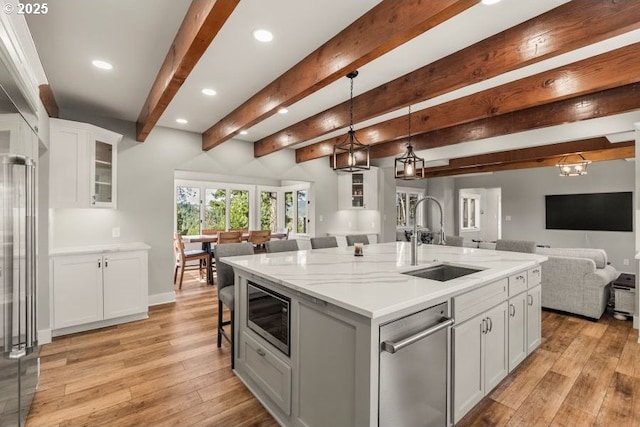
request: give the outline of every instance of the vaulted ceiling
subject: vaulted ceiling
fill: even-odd
[[[50,5],[50,15],[26,17],[48,79],[42,94],[51,106],[55,97],[61,109],[88,109],[98,114],[137,121],[137,138],[142,143],[157,124],[202,133],[203,150],[209,150],[234,138],[253,142],[257,158],[284,149],[293,149],[298,163],[328,156],[343,139],[352,116],[358,141],[371,146],[371,157],[384,166],[404,151],[408,136],[419,155],[443,165],[427,169],[426,177],[553,165],[562,157],[579,153],[593,161],[634,157],[633,123],[640,120],[640,0],[539,0],[535,2],[504,0],[490,7],[477,0],[360,0],[352,3],[341,0],[198,0],[190,1],[166,0],[102,0],[98,2],[67,0]],[[115,62],[112,76],[92,70],[89,61],[100,56]],[[251,39],[251,31],[265,27],[274,33],[274,41],[266,45]],[[353,107],[349,102],[349,82],[345,75],[354,70],[361,72],[354,82]],[[217,89],[217,96],[207,98],[199,92],[206,87]],[[188,118],[188,124],[176,124],[177,117]],[[288,114],[276,113],[285,106]]]

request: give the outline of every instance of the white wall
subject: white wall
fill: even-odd
[[[635,163],[622,160],[615,161],[597,162],[588,166],[588,175],[579,177],[559,177],[556,167],[549,167],[499,172],[489,175],[463,177],[455,179],[455,190],[462,188],[498,187],[502,188],[502,238],[507,239],[531,240],[554,247],[589,247],[605,249],[613,266],[620,271],[637,272],[637,265],[633,260],[635,252],[635,237],[633,232],[586,231],[566,230],[546,230],[545,225],[545,203],[544,196],[550,194],[589,193],[627,191],[635,191]],[[631,265],[624,265],[623,259],[628,259]],[[430,189],[433,183],[437,180],[430,180]],[[509,215],[512,220],[505,220]]]
[[[154,129],[144,143],[135,142],[135,123],[91,116],[75,111],[63,111],[64,119],[86,122],[123,134],[124,138],[118,149],[118,209],[62,209],[53,211],[51,217],[51,247],[61,247],[142,241],[150,245],[149,260],[149,293],[151,302],[161,302],[173,296],[173,256],[171,244],[173,231],[174,203],[173,185],[175,170],[220,174],[232,181],[234,176],[263,178],[267,181],[278,180],[312,181],[315,198],[314,214],[315,235],[323,235],[340,224],[337,212],[337,175],[330,168],[327,159],[320,159],[296,165],[293,151],[285,150],[260,158],[253,158],[253,144],[240,141],[229,141],[207,152],[201,151],[201,138],[198,134],[158,127]],[[121,238],[111,238],[111,227],[120,227]],[[321,214],[323,221],[317,221]]]

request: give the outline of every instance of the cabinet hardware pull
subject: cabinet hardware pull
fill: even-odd
[[[486,332],[487,326],[486,319],[482,319],[481,332],[482,334],[486,334],[487,330]]]
[[[528,295],[528,305],[531,306],[533,305],[533,297],[532,295]]]
[[[522,275],[518,275],[516,278],[516,280],[524,280],[524,276]]]
[[[394,342],[387,340],[382,343],[381,350],[393,354],[406,347],[414,343],[438,332],[454,324],[454,320],[452,318],[442,317],[438,323],[425,330],[419,332],[400,341]]]
[[[98,259],[98,268],[101,268],[101,261],[102,260]]]
[[[108,260],[106,257],[104,261],[105,263],[105,268],[109,267],[108,266]]]
[[[256,351],[258,355],[262,356],[263,358],[266,354],[265,351],[259,348]]]
[[[488,319],[489,327],[488,332],[491,332],[492,330],[492,319],[490,318],[486,318]]]
[[[515,317],[515,306],[512,304],[510,304],[510,315],[511,317]]]

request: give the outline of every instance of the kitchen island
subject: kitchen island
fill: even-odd
[[[390,425],[410,424],[427,418],[424,414],[438,416],[428,425],[447,425],[457,421],[534,349],[540,343],[540,263],[547,258],[540,255],[432,245],[418,247],[418,266],[411,266],[409,242],[393,242],[364,246],[364,256],[355,258],[352,247],[343,247],[226,258],[235,271],[235,322],[234,329],[236,374],[281,424],[289,426],[375,426]],[[428,330],[441,337],[436,341],[420,340],[424,353],[418,353],[401,339],[415,336],[417,331],[410,320],[416,315],[428,314],[439,323]],[[444,281],[415,277],[404,273],[443,264],[470,274]],[[406,335],[386,341],[381,339],[386,327],[406,326]],[[408,399],[419,400],[411,406],[412,415],[402,407]],[[453,326],[449,327],[445,319],[453,319]],[[422,379],[431,384],[425,388]]]

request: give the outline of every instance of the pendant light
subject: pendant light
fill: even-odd
[[[370,164],[369,147],[361,143],[357,140],[353,126],[353,79],[358,75],[358,71],[349,72],[346,77],[350,79],[350,123],[348,132],[345,141],[334,146],[333,153],[333,169],[341,171],[352,172],[366,170],[370,170]],[[345,159],[344,163],[339,164],[338,159]]]
[[[405,180],[412,180],[422,178],[424,175],[424,159],[417,156],[414,152],[411,143],[411,106],[409,106],[408,123],[408,136],[407,149],[404,155],[395,159],[395,177]]]
[[[580,153],[579,156],[581,160],[577,162],[568,162],[568,156],[564,156],[558,164],[556,164],[560,171],[560,176],[581,176],[587,174],[587,165],[591,163],[591,161],[585,159]]]

